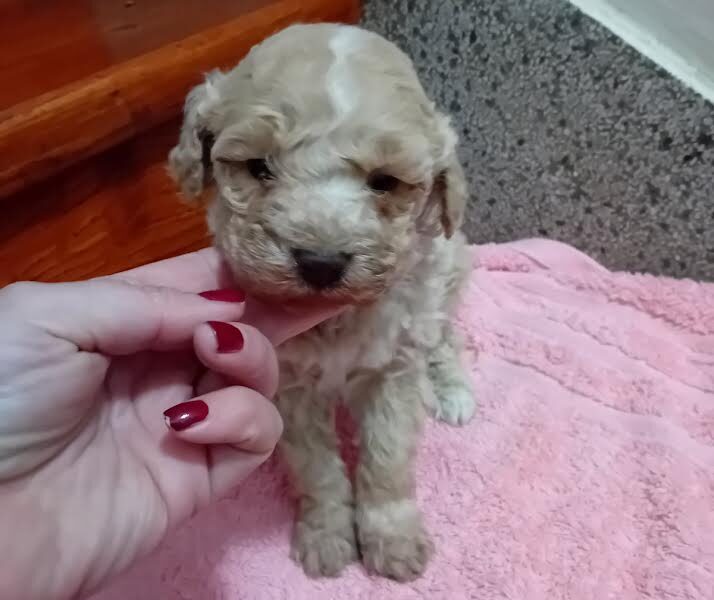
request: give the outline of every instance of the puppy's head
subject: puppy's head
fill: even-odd
[[[460,224],[467,194],[463,174],[455,153],[456,137],[446,117],[436,111],[422,89],[409,59],[395,46],[376,35],[354,27],[331,25],[292,26],[259,45],[230,73],[215,72],[189,94],[179,143],[170,154],[170,169],[187,197],[201,196],[206,185],[215,186],[215,199],[209,210],[209,220],[217,245],[229,262],[240,285],[255,295],[285,299],[312,298],[348,303],[372,302],[410,265],[425,236],[451,236]]]

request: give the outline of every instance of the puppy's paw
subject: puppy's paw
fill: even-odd
[[[469,386],[464,383],[457,383],[459,384],[450,385],[440,389],[435,389],[436,401],[432,408],[434,416],[438,419],[454,426],[463,425],[470,421],[475,412],[476,404],[473,392]]]
[[[335,529],[324,527],[320,528],[300,520],[296,525],[292,541],[291,555],[294,560],[301,564],[306,574],[311,577],[319,577],[323,576],[332,577],[337,576],[342,570],[346,566],[357,559],[357,548],[354,530],[352,523]]]
[[[433,545],[422,525],[420,516],[413,506],[413,517],[390,520],[389,510],[383,511],[380,517],[373,508],[370,515],[358,522],[360,546],[363,564],[368,571],[403,582],[416,579],[423,573],[433,552]]]
[[[403,582],[416,579],[423,573],[433,552],[433,544],[424,530],[420,526],[418,530],[411,532],[393,533],[382,535],[376,533],[364,536],[361,547],[364,565],[368,571]]]

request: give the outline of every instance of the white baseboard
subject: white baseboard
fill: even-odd
[[[569,0],[587,15],[601,23],[626,42],[709,100],[714,103],[714,0]]]

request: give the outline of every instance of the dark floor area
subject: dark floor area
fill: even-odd
[[[473,193],[465,229],[474,242],[501,241],[541,235],[571,243],[612,268],[714,280],[714,107],[564,0],[366,0],[363,24],[395,41],[412,56],[429,93],[443,109],[451,113],[462,138],[461,154]]]

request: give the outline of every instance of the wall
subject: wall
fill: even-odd
[[[714,2],[709,0],[570,0],[587,14],[600,22],[654,61],[711,101],[714,101]]]

